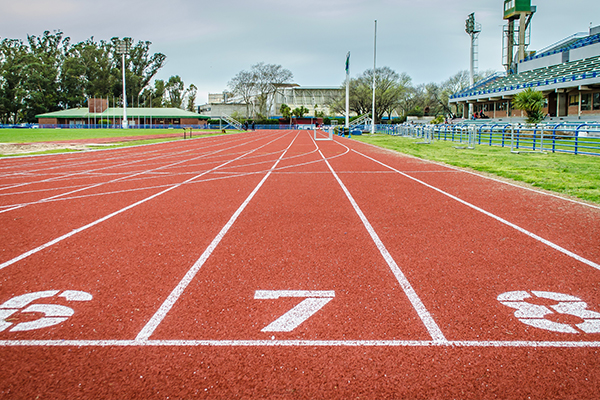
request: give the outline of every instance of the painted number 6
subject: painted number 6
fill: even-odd
[[[37,300],[56,296],[64,298],[68,301],[91,301],[92,295],[86,292],[69,290],[65,291],[58,296],[59,290],[51,290],[30,293],[14,297],[0,305],[0,332],[12,326],[12,322],[6,320],[16,313],[21,312],[25,313],[32,312],[42,313],[44,316],[33,321],[18,323],[10,329],[10,332],[28,331],[53,326],[65,321],[74,314],[74,310],[67,306],[52,304],[29,304]]]

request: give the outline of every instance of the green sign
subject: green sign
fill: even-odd
[[[504,0],[504,19],[508,19],[518,14],[523,12],[527,13],[531,13],[531,0]]]

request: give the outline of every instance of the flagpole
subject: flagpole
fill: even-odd
[[[373,87],[372,114],[372,120],[371,133],[374,134],[375,132],[375,84],[376,62],[376,58],[377,26],[377,20],[375,20],[374,46],[374,58],[373,79]]]
[[[346,66],[346,95],[345,104],[346,108],[345,121],[345,128],[349,130],[349,70],[350,52],[347,53]]]

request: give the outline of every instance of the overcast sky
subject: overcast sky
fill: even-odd
[[[465,19],[473,11],[482,28],[479,43],[479,70],[502,70],[502,52],[503,0],[313,0],[293,1],[271,0],[46,0],[0,0],[0,38],[25,38],[29,35],[40,35],[46,30],[61,30],[75,43],[93,37],[98,40],[125,36],[152,42],[151,52],[164,52],[168,61],[156,78],[167,79],[172,75],[180,75],[186,84],[194,83],[199,89],[197,104],[207,102],[207,93],[222,93],[233,76],[259,62],[279,64],[293,72],[295,82],[303,86],[340,86],[345,78],[345,55],[351,51],[351,75],[356,76],[373,65],[374,20],[378,21],[377,44],[377,67],[387,66],[398,72],[406,72],[416,84],[432,82],[440,83],[460,70],[469,68],[469,36],[464,32]],[[532,0],[538,8],[533,19],[530,50],[538,50],[577,32],[587,32],[591,24],[600,26],[600,0]]]

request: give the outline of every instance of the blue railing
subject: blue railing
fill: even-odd
[[[561,153],[600,156],[600,123],[570,123],[557,123],[530,125],[532,124],[514,124],[492,123],[487,124],[425,125],[407,124],[392,126],[380,132],[392,135],[422,139],[458,142],[492,146],[509,147],[514,151],[527,151]]]

